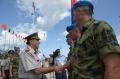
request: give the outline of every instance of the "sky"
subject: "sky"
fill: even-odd
[[[40,32],[41,34],[45,34],[45,36],[41,36],[42,41],[41,39],[39,50],[44,54],[47,56],[57,49],[61,49],[63,55],[67,56],[67,55],[69,51],[69,47],[66,42],[66,38],[65,37],[67,33],[65,28],[71,24],[71,18],[69,8],[70,10],[70,0],[4,0],[0,0],[0,25],[5,24],[7,24],[8,28],[12,29],[13,30],[18,34],[25,37],[26,36],[35,32]],[[117,38],[120,44],[120,8],[119,10],[120,4],[120,0],[88,0],[91,1],[93,3],[94,7],[94,13],[93,17],[96,19],[100,20],[104,20],[108,22],[113,28],[116,34]],[[8,29],[7,31],[3,31],[0,27],[0,49],[13,49],[14,46],[18,46],[22,49],[24,49],[26,47],[24,42],[20,39],[9,33],[8,34]],[[34,1],[35,7],[36,7],[35,16],[35,23],[33,23],[33,18],[34,16],[32,14],[34,10],[32,6],[33,1]]]

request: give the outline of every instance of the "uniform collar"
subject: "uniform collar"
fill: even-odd
[[[35,53],[36,52],[32,47],[28,45],[27,48],[28,48],[30,53]]]
[[[40,62],[40,59],[38,55],[39,55],[38,51],[37,53],[34,52],[36,52],[31,46],[27,46],[27,50],[28,49],[31,56],[38,62]]]
[[[78,46],[78,42],[79,42],[81,37],[79,37],[76,41],[75,43],[74,41],[74,47]]]
[[[84,24],[83,28],[87,28],[85,29],[89,28],[89,27],[94,21],[94,19],[92,18]]]

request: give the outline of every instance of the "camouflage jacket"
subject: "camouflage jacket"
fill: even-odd
[[[14,79],[18,79],[18,75],[19,63],[19,56],[18,55],[14,55],[16,56],[14,57],[12,63],[13,61],[13,71],[14,77],[13,75]]]
[[[72,79],[72,74],[73,68],[72,64],[68,69],[67,67],[68,73],[68,79]],[[70,50],[68,54],[67,60],[68,62],[72,54],[72,49],[74,48],[71,47],[69,48]]]
[[[75,48],[76,48],[77,52],[73,52],[77,55],[77,59],[75,65],[74,63],[74,68],[72,72],[74,73],[72,77],[74,77],[71,79],[103,79],[105,69],[103,68],[105,68],[103,63],[103,59],[106,55],[114,53],[119,54],[120,52],[120,47],[118,43],[116,38],[115,33],[114,33],[112,28],[107,22],[94,20],[93,19],[86,23],[85,27],[84,25],[84,30],[83,30],[80,38],[78,42],[77,40],[77,44]]]
[[[77,41],[75,42],[70,46],[69,50],[70,50],[68,54],[67,60],[69,63],[70,57],[74,55],[75,59],[77,57],[74,52],[77,52],[74,50],[76,50],[75,46],[76,46]],[[74,65],[75,64],[72,64],[67,68],[68,72],[68,79],[73,79],[74,73],[74,68],[75,70]]]

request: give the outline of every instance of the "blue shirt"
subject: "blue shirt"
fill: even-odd
[[[61,65],[62,65],[66,64],[67,60],[65,56],[63,55],[59,55],[61,56],[57,56],[54,61],[54,62],[56,66]]]

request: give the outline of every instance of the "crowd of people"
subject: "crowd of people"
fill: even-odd
[[[20,48],[19,47],[15,47],[15,50],[9,50],[5,52],[0,54],[0,79],[18,79],[18,71],[19,67],[18,69],[19,65],[19,58]]]
[[[73,24],[67,27],[66,30],[68,33],[66,37],[67,38],[67,42],[70,47],[70,50],[67,58],[63,55],[61,55],[61,53],[60,49],[55,50],[50,56],[50,58],[46,58],[45,55],[43,60],[38,50],[40,42],[40,39],[37,32],[27,36],[27,37],[24,38],[28,41],[26,43],[26,47],[23,51],[17,50],[9,50],[7,54],[9,55],[4,59],[1,59],[1,72],[3,79],[15,79],[16,75],[18,77],[16,79],[50,79],[51,78],[51,74],[54,74],[55,79],[120,79],[120,62],[119,64],[120,58],[120,47],[116,38],[116,36],[111,26],[111,25],[106,22],[101,20],[97,20],[93,18],[94,10],[93,12],[94,7],[93,4],[87,1],[82,1],[80,0],[74,4],[72,8],[72,12]],[[19,64],[19,66],[19,68],[14,66],[14,63]],[[15,67],[16,69],[17,73],[13,72]],[[67,71],[68,69],[68,77],[67,74],[66,69]],[[14,52],[17,52],[15,56]],[[19,63],[18,62],[17,60],[19,60]]]
[[[19,55],[21,52],[19,47],[14,47],[14,50],[8,50],[7,52],[0,55],[0,79],[19,79],[19,62],[20,58],[19,60]],[[61,53],[60,49],[56,49],[53,53],[54,54],[50,54],[50,57],[47,57],[43,54],[39,53],[39,60],[42,60],[40,61],[42,66],[43,67],[47,67],[51,66],[64,65],[67,61],[65,56],[63,55],[61,55]],[[62,73],[58,73],[52,72],[47,74],[43,74],[41,78],[38,79],[67,79],[67,75],[66,70]],[[65,78],[62,78],[63,77]]]

